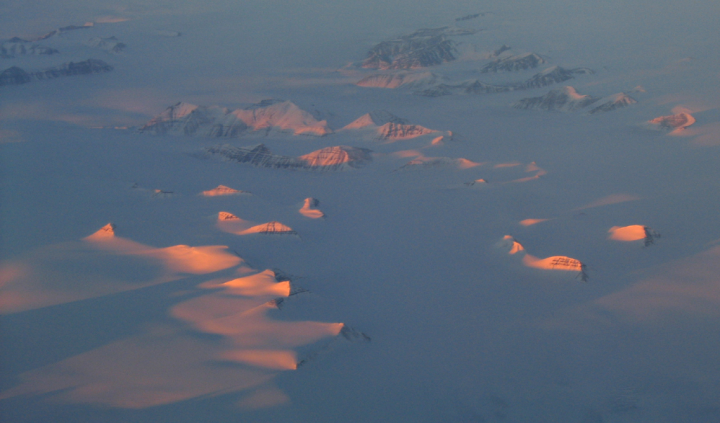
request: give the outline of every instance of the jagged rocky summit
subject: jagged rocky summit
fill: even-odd
[[[524,82],[518,83],[499,85],[486,83],[478,80],[469,80],[453,84],[448,84],[444,83],[422,90],[415,91],[414,94],[432,97],[457,94],[485,94],[524,90],[538,88],[562,82],[572,79],[579,74],[590,74],[594,72],[586,68],[566,69],[559,66],[552,66],[534,75]]]
[[[587,112],[591,114],[610,111],[635,103],[635,100],[623,93],[616,94],[602,98],[579,94],[572,86],[566,86],[565,87],[554,89],[542,96],[522,99],[511,105],[513,108],[528,110],[563,111],[574,111],[588,107],[592,108]]]
[[[462,35],[474,33],[472,31],[455,29],[447,27],[430,29],[422,29],[408,35],[403,36],[377,44],[369,51],[367,57],[362,63],[362,67],[376,69],[414,69],[437,65],[455,60],[457,52],[454,42],[449,37],[453,35]]]
[[[211,137],[237,137],[252,133],[268,133],[272,130],[277,130],[283,132],[290,132],[295,135],[307,135],[322,136],[332,132],[325,120],[318,121],[313,115],[289,101],[270,99],[250,106],[246,108],[230,111],[226,108],[217,106],[208,107],[179,102],[172,106],[140,128],[140,132],[155,134],[196,135]]]
[[[49,55],[58,53],[58,50],[37,44],[35,44],[17,37],[15,37],[0,44],[0,57],[5,58],[12,58],[17,56],[32,55]]]
[[[35,80],[52,79],[67,76],[85,75],[108,72],[114,68],[103,61],[94,59],[90,59],[80,62],[70,62],[54,67],[39,71],[29,72],[14,66],[5,70],[0,73],[0,86],[9,85],[17,85],[31,82]]]
[[[127,46],[126,44],[119,41],[115,36],[111,36],[106,38],[96,37],[91,38],[87,43],[88,45],[102,49],[112,53],[119,53],[124,51]]]
[[[499,57],[479,70],[482,73],[491,73],[516,71],[533,68],[546,63],[544,59],[535,53],[525,53],[523,54]],[[494,55],[501,56],[499,55],[510,47],[504,46],[503,45],[500,50],[496,51]],[[505,50],[502,49],[507,47]]]
[[[343,128],[343,130],[347,130],[368,129],[375,132],[377,139],[384,140],[393,140],[408,139],[439,132],[439,131],[426,128],[422,126],[410,123],[408,120],[400,118],[389,112],[384,110],[380,110],[365,114]]]
[[[629,96],[625,93],[621,92],[602,98],[595,103],[592,109],[587,113],[592,114],[602,112],[606,112],[616,110],[616,109],[625,107],[629,105],[637,103],[637,100]]]
[[[519,109],[572,111],[585,107],[599,100],[599,98],[578,94],[574,87],[566,86],[565,87],[554,89],[542,96],[522,99],[512,105],[512,107]]]
[[[356,85],[364,87],[386,88],[395,89],[407,89],[414,94],[431,97],[470,94],[475,95],[534,89],[563,82],[572,79],[577,75],[585,75],[594,73],[591,69],[585,68],[566,69],[559,66],[552,66],[534,75],[525,81],[517,83],[497,84],[486,83],[476,79],[467,80],[453,83],[450,79],[445,76],[429,72],[419,72],[405,71],[390,73],[381,73],[370,75],[357,82]]]
[[[261,144],[251,147],[235,147],[228,144],[205,148],[205,152],[209,155],[219,157],[225,160],[241,163],[247,163],[259,167],[296,170],[321,171],[342,171],[361,167],[372,160],[371,151],[366,149],[344,146],[337,146],[324,148],[299,157],[293,157],[273,154],[265,145]]]

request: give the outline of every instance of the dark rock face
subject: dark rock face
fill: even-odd
[[[455,60],[455,43],[445,34],[446,27],[437,29],[424,29],[416,31],[415,33],[377,44],[368,52],[368,56],[362,64],[363,68],[390,69],[413,69],[436,65]]]
[[[573,111],[588,107],[591,107],[587,114],[591,114],[612,111],[638,102],[624,93],[618,93],[602,98],[592,97],[588,95],[579,95],[573,87],[567,86],[566,87],[555,89],[540,97],[525,98],[513,104],[512,107],[520,109],[550,110],[567,111]]]
[[[598,102],[596,106],[587,113],[592,114],[598,113],[607,112],[615,110],[619,108],[627,107],[629,105],[637,103],[637,100],[629,96],[624,93],[618,93],[600,100]]]
[[[528,110],[530,109],[551,111],[555,110],[562,111],[573,111],[590,105],[598,101],[599,98],[578,94],[573,87],[567,86],[566,87],[555,89],[542,96],[522,99],[512,105],[513,108]]]
[[[476,95],[483,94],[497,93],[538,88],[569,80],[578,74],[589,74],[594,72],[586,68],[580,68],[568,70],[557,66],[553,66],[536,74],[524,82],[518,83],[498,85],[485,83],[478,80],[474,80],[466,81],[455,84],[448,84],[444,83],[420,90],[414,91],[414,94],[425,96],[434,97],[457,94],[472,94]]]
[[[503,58],[499,58],[481,68],[480,73],[487,73],[508,72],[534,68],[547,62],[541,57],[534,53],[527,53],[525,54],[512,56]],[[504,46],[495,52],[495,56],[510,48],[503,49]]]
[[[94,59],[89,59],[81,62],[69,62],[56,67],[51,68],[41,71],[32,73],[33,79],[50,79],[65,76],[85,75],[90,74],[108,72],[114,68],[103,61]]]
[[[358,148],[342,146],[328,147],[297,158],[273,154],[263,143],[253,147],[235,147],[226,144],[205,148],[205,152],[213,156],[218,156],[225,160],[249,164],[260,167],[295,170],[324,171],[336,171],[359,167],[372,160],[370,150]]]
[[[15,37],[0,45],[0,57],[7,58],[12,58],[16,56],[31,55],[49,55],[58,53],[58,50],[36,44],[30,44],[26,41],[19,38]]]
[[[574,76],[575,72],[557,66],[553,66],[535,75],[520,85],[521,89],[527,89],[538,88],[566,81],[575,77]]]
[[[35,72],[28,72],[18,67],[12,67],[5,70],[0,74],[0,86],[9,85],[17,85],[30,82],[34,80],[52,79],[57,77],[81,75],[109,72],[114,68],[101,60],[88,59],[82,62],[71,62],[63,64],[59,66]]]
[[[0,73],[0,86],[11,85],[17,85],[27,83],[32,80],[31,76],[21,68],[14,66],[5,70]]]
[[[470,94],[497,93],[511,91],[514,89],[513,86],[499,85],[488,84],[477,80],[462,84],[465,93]]]
[[[289,101],[274,99],[268,99],[248,107],[231,111],[224,107],[214,106],[207,107],[180,102],[172,106],[140,128],[140,132],[155,134],[196,135],[214,137],[238,137],[248,133],[267,134],[271,131],[291,132],[295,135],[302,135],[323,136],[332,132],[325,121],[319,121],[311,114]]]

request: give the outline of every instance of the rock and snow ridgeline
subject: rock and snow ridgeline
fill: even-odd
[[[50,55],[59,53],[58,49],[51,48],[24,40],[17,37],[15,37],[0,44],[0,58],[13,58],[17,56],[32,55]]]
[[[565,86],[565,87],[554,89],[542,96],[538,97],[524,98],[513,104],[511,106],[518,109],[531,110],[558,111],[573,111],[589,107],[588,114],[611,111],[636,103],[636,100],[624,93],[619,93],[601,98],[584,95],[579,94],[572,86]]]
[[[689,112],[680,112],[675,114],[666,116],[661,116],[648,121],[648,124],[652,127],[659,129],[671,131],[672,133],[676,133],[694,124],[696,120]]]
[[[413,94],[431,97],[436,97],[448,95],[474,94],[474,95],[526,90],[547,86],[573,79],[577,75],[593,74],[592,70],[585,68],[566,69],[559,66],[552,66],[528,78],[525,82],[502,84],[494,84],[483,82],[477,79],[472,79],[453,83],[450,79],[444,76],[429,72],[415,73],[395,73],[375,74],[364,78],[355,85],[364,87],[387,88],[400,88],[410,90]]]
[[[527,53],[516,55],[502,55],[502,48],[494,53],[498,56],[498,58],[480,69],[480,73],[510,72],[534,68],[538,67],[539,65],[547,63],[546,60],[535,53]]]
[[[139,130],[144,133],[165,134],[197,135],[212,137],[235,137],[259,131],[267,133],[273,130],[284,132],[289,132],[295,135],[305,135],[322,136],[332,133],[325,120],[319,121],[308,112],[301,109],[292,102],[272,99],[263,101],[243,109],[238,109],[231,111],[226,108],[216,106],[212,107],[199,106],[182,102],[177,103],[171,106],[158,116],[150,121]]]
[[[421,29],[410,34],[376,44],[368,53],[366,58],[362,63],[362,68],[381,69],[416,69],[440,64],[456,60],[457,51],[456,44],[450,37],[460,35],[467,35],[475,32],[456,28],[443,27],[432,29]]]
[[[400,87],[418,90],[419,89],[428,89],[440,84],[449,82],[449,78],[444,76],[429,72],[415,72],[401,71],[392,73],[381,73],[370,75],[357,82],[356,85],[363,87],[386,88],[391,89],[400,88]]]
[[[588,277],[586,270],[586,265],[579,260],[565,256],[553,256],[542,259],[538,258],[527,253],[525,249],[516,239],[509,235],[505,235],[497,246],[506,251],[509,255],[516,256],[520,256],[524,266],[533,268],[551,270],[569,271],[578,272],[578,275],[582,281],[587,281]]]
[[[426,128],[422,126],[410,123],[408,120],[398,117],[391,113],[384,110],[379,110],[364,115],[342,128],[343,131],[352,130],[370,131],[374,133],[376,138],[380,140],[391,141],[409,139],[431,134],[439,134],[440,131]]]
[[[253,147],[236,147],[228,145],[222,145],[206,148],[205,152],[210,155],[219,157],[225,160],[241,163],[247,163],[259,167],[282,169],[319,171],[337,171],[348,170],[361,167],[372,160],[371,150],[345,146],[337,146],[324,148],[299,157],[282,156],[273,154],[268,148],[261,144]]]
[[[290,101],[266,100],[247,108],[230,111],[225,108],[217,106],[209,107],[180,102],[170,107],[139,129],[140,133],[184,135],[194,135],[219,138],[234,138],[256,133],[267,134],[273,130],[294,135],[307,135],[322,136],[334,133],[325,120],[319,121]],[[410,122],[383,110],[367,113],[339,130],[344,132],[357,131],[361,133],[371,133],[373,139],[387,141],[404,140],[434,134],[438,138],[452,138],[452,132],[429,129]],[[330,150],[324,154],[338,154],[340,150]]]
[[[219,185],[215,188],[210,190],[203,191],[199,194],[202,196],[208,197],[225,196],[245,194],[250,194],[249,192],[238,190],[223,185]]]
[[[88,40],[87,44],[90,46],[95,47],[102,49],[111,53],[121,53],[126,49],[127,45],[119,40],[114,36],[105,38],[99,37],[94,37]]]
[[[317,208],[319,205],[319,200],[309,197],[304,200],[303,205],[299,210],[299,213],[306,217],[314,219],[325,218],[325,214]]]
[[[51,79],[68,76],[85,75],[109,72],[114,68],[103,61],[94,59],[87,59],[89,60],[78,62],[69,62],[58,66],[45,69],[40,71],[28,72],[21,68],[14,66],[5,70],[0,73],[0,86],[11,85],[18,85],[31,82],[36,80]]]

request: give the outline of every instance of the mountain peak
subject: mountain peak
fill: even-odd
[[[223,196],[241,194],[246,192],[238,190],[222,185],[218,185],[216,188],[202,192],[201,195],[206,197],[215,196]]]
[[[614,110],[625,107],[629,105],[637,103],[637,100],[631,97],[626,94],[621,92],[608,96],[597,101],[594,108],[587,113],[592,114],[602,112],[606,112]]]
[[[517,102],[512,104],[512,107],[519,109],[551,110],[564,111],[573,111],[587,106],[599,100],[600,99],[586,95],[581,95],[571,86],[565,86],[565,87],[554,89],[542,96],[522,99]]]
[[[509,72],[534,68],[547,62],[544,59],[535,53],[525,53],[506,57],[500,57],[480,69],[480,73],[486,73]],[[510,48],[502,50],[502,48],[495,53],[499,55]]]
[[[113,238],[115,235],[115,230],[116,226],[112,223],[108,223],[100,229],[94,233],[83,239],[90,240],[100,240]]]
[[[218,221],[225,221],[240,220],[240,218],[231,213],[222,211],[218,213]]]
[[[319,121],[290,101],[274,99],[267,99],[243,109],[230,110],[217,106],[210,107],[200,106],[182,102],[177,103],[143,126],[139,131],[160,134],[166,133],[215,137],[237,137],[257,132],[267,134],[273,129],[282,132],[291,132],[295,135],[310,135],[321,136],[332,133],[325,120]]]

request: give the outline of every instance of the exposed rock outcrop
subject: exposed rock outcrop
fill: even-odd
[[[434,29],[421,29],[411,34],[377,44],[369,51],[367,57],[362,64],[363,68],[384,69],[414,69],[437,65],[455,60],[456,49],[455,44],[447,35],[458,35],[456,31],[448,31],[447,27]]]
[[[689,113],[685,112],[681,112],[676,114],[667,116],[661,116],[653,119],[649,121],[650,124],[655,125],[661,129],[672,130],[678,131],[686,128],[690,126],[696,122],[695,118]]]
[[[591,96],[578,94],[576,90],[570,86],[554,89],[542,96],[522,99],[517,102],[512,104],[512,107],[519,109],[545,110],[550,111],[573,111],[587,106],[598,101],[600,99]]]
[[[85,75],[108,72],[114,68],[103,61],[94,59],[90,59],[80,62],[69,62],[58,66],[35,72],[28,72],[18,67],[12,67],[5,70],[0,74],[0,86],[7,85],[15,85],[22,84],[36,80],[52,79],[60,77],[81,75]]]
[[[629,105],[637,103],[638,101],[624,93],[618,93],[606,97],[599,100],[594,104],[592,109],[588,113],[592,114],[611,111],[628,106]]]
[[[504,57],[500,57],[480,69],[480,73],[487,73],[508,72],[517,71],[534,68],[547,62],[541,57],[534,53],[524,53],[526,54],[515,55]],[[497,55],[501,55],[502,51],[500,51]]]
[[[246,108],[230,111],[226,108],[217,106],[209,107],[201,106],[180,102],[172,106],[140,128],[140,132],[156,134],[165,134],[196,135],[212,137],[236,137],[256,132],[267,134],[272,130],[291,133],[295,135],[310,135],[321,136],[332,133],[325,120],[319,121],[308,112],[301,109],[290,101],[271,99],[250,106]]]
[[[5,58],[12,58],[17,56],[32,55],[50,55],[58,53],[58,50],[37,44],[35,44],[17,37],[11,39],[0,44],[0,57]]]
[[[372,130],[376,133],[376,137],[381,140],[393,140],[410,139],[429,134],[438,133],[439,131],[426,128],[422,126],[410,123],[408,120],[400,118],[389,112],[384,110],[380,110],[365,114],[343,128],[343,130],[364,129],[368,129]]]
[[[366,149],[343,146],[328,147],[296,158],[292,157],[272,154],[270,150],[262,144],[252,147],[236,147],[228,145],[223,145],[206,148],[205,152],[211,155],[220,157],[226,160],[242,163],[247,163],[259,167],[283,169],[319,171],[330,171],[347,170],[360,167],[372,160],[371,151]]]

